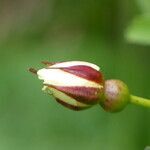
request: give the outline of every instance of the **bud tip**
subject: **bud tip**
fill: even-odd
[[[27,69],[32,73],[37,75],[37,70],[33,68],[32,68]]]
[[[55,64],[47,61],[46,61],[42,61],[41,63],[45,65],[52,65]]]

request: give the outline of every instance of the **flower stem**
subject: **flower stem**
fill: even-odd
[[[140,97],[132,95],[130,97],[130,102],[137,105],[145,107],[150,108],[150,100],[148,99],[147,99]]]

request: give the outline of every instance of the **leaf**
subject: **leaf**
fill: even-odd
[[[144,16],[139,16],[134,19],[128,27],[126,33],[125,31],[125,36],[128,41],[133,43],[137,43],[146,45],[150,45],[150,16],[146,15],[142,15]]]
[[[150,0],[137,0],[137,3],[139,7],[143,13],[150,13]]]

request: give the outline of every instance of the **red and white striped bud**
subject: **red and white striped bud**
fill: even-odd
[[[71,109],[76,110],[80,110],[91,107],[95,104],[99,103],[100,100],[104,93],[103,91],[104,89],[104,82],[102,74],[99,70],[101,69],[96,65],[91,63],[80,61],[70,61],[68,62],[62,62],[56,63],[42,62],[47,65],[47,67],[39,70],[37,71],[33,69],[30,69],[30,71],[37,74],[39,79],[44,80],[43,84],[44,84],[43,90],[49,93],[49,92],[55,97],[56,101],[65,106]]]

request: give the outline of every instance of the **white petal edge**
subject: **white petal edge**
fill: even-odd
[[[44,80],[44,84],[60,86],[81,86],[97,88],[103,88],[103,86],[95,82],[91,81],[87,79],[82,78],[77,76],[64,71],[60,69],[48,69],[44,68],[39,70],[38,70],[37,74],[39,79]]]
[[[63,62],[57,63],[53,65],[52,65],[48,68],[54,68],[52,67],[56,68],[59,67],[57,68],[62,67],[68,67],[81,65],[88,66],[98,71],[100,70],[100,67],[92,63],[81,61],[66,61],[68,62]]]
[[[77,101],[71,97],[56,89],[49,87],[47,88],[53,93],[54,97],[59,99],[64,102],[71,105],[79,107],[87,107],[91,106]]]

